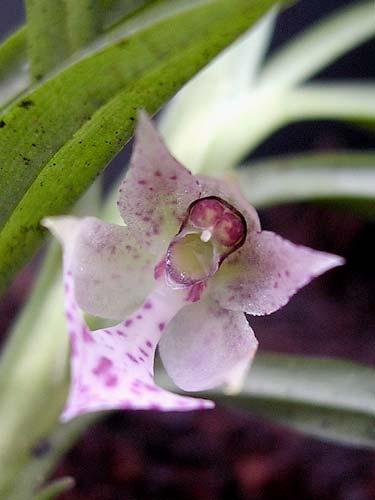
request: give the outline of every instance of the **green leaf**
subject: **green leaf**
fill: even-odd
[[[7,103],[27,87],[31,83],[27,66],[26,41],[26,28],[21,28],[5,40],[0,46],[0,108]]]
[[[32,454],[28,456],[26,460],[17,471],[17,474],[12,477],[12,481],[5,488],[5,484],[1,482],[3,478],[0,479],[0,493],[4,496],[0,497],[9,500],[26,500],[30,499],[31,494],[36,493],[42,485],[47,477],[51,474],[61,458],[75,443],[87,428],[95,422],[99,420],[103,415],[93,414],[88,414],[77,418],[65,424],[56,424],[52,430],[47,434],[39,446],[41,450],[38,453],[38,446],[34,449]],[[39,496],[36,500],[40,500]]]
[[[67,58],[70,52],[70,48],[66,22],[66,17],[65,0],[55,0],[52,2],[49,0],[25,0],[27,23],[27,33],[28,53],[32,77],[36,80],[40,80],[52,69]]]
[[[102,31],[103,15],[101,0],[65,0],[66,16],[67,31],[70,49],[73,52],[88,44],[96,35]]]
[[[360,2],[353,2],[314,25],[295,37],[271,57],[261,73],[259,80],[259,85],[265,88],[275,88],[280,89],[294,86],[309,78],[340,57],[375,35],[374,8],[374,0],[367,0]]]
[[[149,4],[156,0],[99,0],[103,14],[103,26],[105,30],[111,27],[115,24],[121,21],[124,17],[128,16],[136,11]]]
[[[257,207],[264,207],[276,204],[300,201],[331,200],[345,201],[345,206],[350,206],[356,200],[360,200],[374,211],[375,193],[375,152],[341,152],[335,153],[300,155],[270,159],[246,165],[230,172],[240,184],[243,192],[247,199]]]
[[[218,100],[212,90],[217,77],[213,65],[186,86],[172,103],[162,121],[162,130],[174,154],[192,169],[203,167],[206,173],[224,171],[234,166],[277,129],[292,121],[310,119],[335,119],[368,124],[374,121],[374,83],[369,83],[305,85],[301,88],[295,86],[321,69],[352,48],[365,41],[375,34],[375,24],[373,20],[373,0],[351,5],[316,24],[277,51],[274,55],[246,86],[238,88],[237,79],[242,69],[255,53],[260,55],[267,44],[267,38],[272,30],[272,23],[265,21],[254,38],[254,46],[248,55],[238,59],[234,50],[228,51],[223,57],[232,68],[222,79],[222,85],[233,91],[231,95],[223,93]],[[191,110],[203,102],[198,111],[200,120],[196,120]],[[175,120],[179,110],[183,110],[183,120]]]
[[[32,297],[18,321],[10,333],[11,337],[1,357],[0,372],[0,462],[1,466],[0,485],[0,498],[9,498],[8,491],[22,466],[28,462],[32,446],[47,433],[55,422],[64,404],[68,388],[68,340],[65,333],[63,307],[58,309],[51,307],[55,302],[62,305],[63,297],[60,272],[56,273],[56,265],[60,260],[60,254],[56,245],[40,278]]]
[[[261,353],[257,355],[241,393],[234,395],[226,395],[216,391],[205,395],[225,404],[238,406],[258,415],[262,416],[317,437],[355,446],[375,447],[375,369],[346,361]]]
[[[137,109],[144,107],[152,114],[207,62],[258,18],[274,1],[270,0],[261,3],[238,0],[229,3],[223,0],[189,3],[189,8],[169,19],[160,22],[66,69],[15,104],[1,118],[5,125],[0,130],[0,223],[4,226],[0,235],[0,289],[4,288],[14,272],[28,259],[41,242],[42,232],[39,222],[42,217],[66,211],[124,145],[132,133]]]
[[[0,47],[0,109],[22,92],[30,87],[31,81],[28,70],[27,43],[27,26],[23,26],[3,41]],[[126,36],[126,31],[130,28],[133,32],[136,24],[141,29],[143,12],[136,16],[136,20],[132,19],[129,27],[126,21],[129,16],[146,4],[155,3],[155,0],[91,0],[99,3],[98,13],[85,20],[84,38],[87,39],[87,32],[91,30],[90,26],[100,24],[101,29],[96,32],[101,31],[105,34],[101,39],[101,47],[112,42],[111,31],[119,36],[121,31],[125,31],[122,36]],[[70,13],[67,23],[70,27],[69,29],[70,35],[64,35],[65,44],[69,43],[69,50],[65,47],[68,54],[72,45],[75,49],[79,45],[71,39],[75,37],[80,38],[83,34],[74,32],[80,28],[78,11],[82,3],[89,4],[90,0],[75,1],[71,0],[63,0],[72,2],[74,8]],[[161,5],[156,5],[154,10],[163,10]],[[95,43],[91,50],[97,49]],[[124,30],[120,29],[125,24]],[[78,58],[74,57],[73,62]],[[88,55],[86,50],[84,55]],[[39,28],[35,25],[34,29]]]
[[[71,51],[73,52],[85,46],[101,34],[112,30],[114,26],[121,24],[130,16],[139,11],[148,4],[155,3],[159,3],[155,0],[65,0],[66,6],[67,28]]]
[[[363,83],[336,83],[330,82],[307,84],[295,89],[285,92],[281,105],[283,110],[282,113],[284,122],[290,122],[299,120],[318,119],[328,119],[350,121],[365,121],[375,123],[375,81],[370,80]]]

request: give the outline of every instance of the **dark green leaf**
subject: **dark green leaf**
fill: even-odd
[[[69,40],[67,31],[65,1],[63,0],[55,0],[52,2],[49,0],[25,0],[27,23],[27,33],[28,53],[30,64],[30,68],[33,79],[40,80],[52,69],[66,59],[70,52]]]
[[[0,223],[4,226],[0,236],[0,289],[4,287],[12,275],[33,252],[41,242],[42,232],[39,222],[42,217],[66,211],[128,140],[132,133],[137,109],[144,107],[152,114],[208,61],[247,28],[275,2],[268,0],[261,3],[242,0],[227,2],[223,0],[207,1],[191,3],[189,8],[134,35],[66,69],[15,104],[1,117],[5,125],[0,130]]]

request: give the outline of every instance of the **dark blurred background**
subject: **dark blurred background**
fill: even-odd
[[[239,411],[219,407],[215,411],[180,414],[161,414],[149,412],[123,412],[114,414],[90,429],[59,466],[56,475],[69,474],[78,480],[74,490],[61,496],[61,500],[253,500],[375,500],[375,452],[330,444],[298,434]],[[375,251],[374,222],[341,207],[305,204],[273,207],[260,213],[263,227],[271,229],[296,242],[345,256],[347,265],[320,278],[303,290],[282,310],[268,317],[250,318],[263,350],[326,356],[336,356],[371,364],[375,364]],[[277,132],[254,153],[256,157],[310,150],[330,150],[375,148],[375,136],[364,130],[327,121],[295,123]],[[305,27],[339,7],[351,3],[344,0],[301,0],[280,16],[271,46],[271,51]],[[325,79],[375,78],[375,42],[371,41],[352,51],[316,77]],[[0,334],[4,336],[6,329],[28,292],[33,278],[33,265],[20,274],[6,296],[0,302]],[[4,35],[25,19],[21,0],[0,0],[0,34]],[[124,156],[120,156],[116,164],[123,162]]]

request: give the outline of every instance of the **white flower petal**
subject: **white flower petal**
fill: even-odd
[[[173,318],[160,342],[160,354],[166,370],[178,387],[188,391],[199,391],[209,389],[225,383],[237,382],[239,372],[243,373],[245,365],[249,365],[253,358],[257,348],[258,343],[246,319],[244,314],[223,309],[208,300],[201,301],[185,307]]]

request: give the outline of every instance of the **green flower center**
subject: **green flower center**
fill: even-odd
[[[246,237],[246,222],[241,213],[225,201],[216,197],[206,197],[193,202],[189,208],[187,216],[178,233],[169,246],[166,259],[166,266],[167,276],[172,286],[185,287],[204,281],[216,272],[226,257],[242,246]]]

